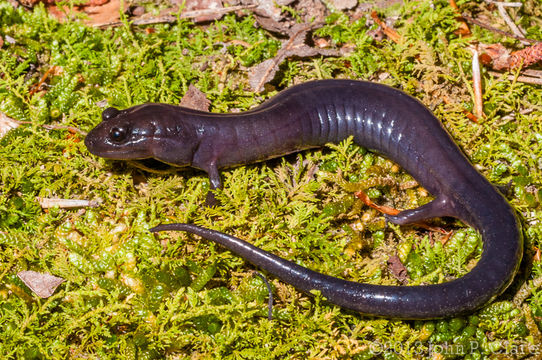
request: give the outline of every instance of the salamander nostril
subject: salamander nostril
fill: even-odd
[[[120,112],[119,110],[113,107],[108,107],[110,108],[105,109],[102,114],[102,121],[107,121],[117,116]]]

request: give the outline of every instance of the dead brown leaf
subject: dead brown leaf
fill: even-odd
[[[389,258],[387,262],[388,268],[390,272],[400,283],[404,285],[408,283],[409,278],[408,276],[408,272],[406,268],[397,255],[394,255]]]
[[[118,21],[120,17],[119,18],[120,6],[120,0],[112,0],[102,5],[97,5],[85,7],[84,12],[88,15],[89,19],[85,22],[89,25],[92,25],[110,22]]]
[[[222,9],[223,7],[222,1],[218,0],[174,0],[173,3],[179,6],[183,6],[183,12],[187,12],[199,10],[213,10]],[[203,22],[217,20],[221,18],[225,13],[217,11],[216,12],[196,17],[194,19],[195,22]]]
[[[40,273],[33,271],[22,271],[16,274],[31,291],[41,298],[47,298],[51,296],[55,291],[60,284],[65,281],[63,278],[57,277],[47,273]]]
[[[189,108],[196,110],[204,111],[209,112],[210,101],[207,99],[206,95],[197,88],[194,85],[190,84],[189,88],[181,100],[180,105]]]
[[[357,4],[358,3],[357,0],[330,0],[331,4],[338,10],[348,10],[354,8]]]
[[[253,67],[249,71],[249,84],[254,91],[259,92],[263,90],[263,86],[274,78],[278,70],[280,65],[286,58],[293,57],[299,57],[301,58],[319,55],[328,56],[340,56],[340,52],[332,49],[321,49],[310,46],[306,44],[307,35],[309,31],[321,26],[321,24],[316,24],[312,25],[306,24],[295,24],[288,32],[290,38],[283,42],[282,46],[275,57],[267,60]]]
[[[271,32],[278,33],[286,36],[290,35],[290,31],[294,26],[299,25],[299,19],[303,23],[323,23],[329,12],[321,0],[299,0],[295,1],[291,0],[260,0],[257,2],[258,6],[254,10],[254,16],[259,26]],[[282,6],[287,6],[293,9],[296,13],[297,18],[294,18],[289,12],[283,11]],[[247,1],[254,1],[252,0],[244,0]]]
[[[257,16],[265,18],[269,18],[275,21],[279,22],[284,20],[287,15],[282,11],[281,6],[288,6],[292,4],[295,0],[260,0],[256,3],[258,4],[254,11]]]
[[[2,138],[11,130],[18,127],[20,123],[4,114],[4,113],[0,112],[0,139]]]
[[[483,51],[480,58],[481,62],[485,65],[491,65],[495,70],[509,69],[511,65],[511,58],[509,50],[505,48],[502,44],[498,43],[494,44],[486,45],[481,44],[480,47]]]

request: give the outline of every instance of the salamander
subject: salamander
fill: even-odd
[[[434,196],[434,200],[420,207],[387,216],[388,221],[402,225],[414,223],[437,217],[454,217],[477,229],[483,238],[483,252],[476,266],[464,276],[444,283],[414,286],[384,286],[347,281],[313,271],[265,251],[233,236],[191,224],[165,224],[154,227],[151,231],[181,230],[195,234],[218,243],[304,293],[316,290],[330,303],[368,315],[402,319],[429,319],[462,315],[476,310],[503,292],[512,281],[522,259],[523,241],[518,219],[513,209],[495,187],[475,169],[438,120],[421,102],[401,91],[381,84],[352,80],[318,80],[290,87],[258,106],[246,112],[220,114],[203,112],[171,105],[151,103],[120,110],[111,107],[103,111],[101,123],[88,133],[85,143],[91,153],[105,158],[131,160],[152,158],[176,166],[198,168],[208,173],[212,190],[221,188],[220,169],[264,160],[307,149],[340,142],[352,136],[355,143],[388,157],[400,165]]]

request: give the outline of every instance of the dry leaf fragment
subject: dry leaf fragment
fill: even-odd
[[[204,111],[209,112],[210,101],[206,97],[206,95],[193,85],[191,83],[187,91],[181,100],[180,105],[189,108],[196,110]]]
[[[403,285],[408,283],[408,272],[405,266],[397,255],[394,255],[389,258],[387,262],[388,268],[391,274]]]
[[[120,0],[112,0],[100,5],[96,4],[96,5],[93,4],[87,7],[85,7],[84,11],[88,16],[88,20],[85,21],[89,25],[93,25],[107,22],[118,21],[121,5]]]
[[[257,24],[268,31],[290,36],[290,30],[297,25],[300,25],[299,20],[303,23],[324,23],[325,19],[329,12],[321,0],[299,0],[295,1],[289,0],[259,0],[253,13],[256,20]],[[296,13],[297,19],[294,19],[289,12],[283,10],[282,6],[290,6]]]
[[[318,55],[329,56],[340,56],[340,52],[332,49],[319,49],[314,47],[308,46],[305,42],[308,32],[321,24],[310,25],[306,24],[296,24],[289,31],[290,38],[286,41],[284,41],[282,46],[275,57],[267,60],[251,68],[249,76],[249,83],[253,90],[257,92],[262,91],[264,85],[272,80],[279,68],[279,66],[287,57],[309,57]]]
[[[184,4],[182,13],[187,12],[199,10],[213,10],[222,9],[224,4],[219,0],[185,0],[181,1],[173,1],[180,5]],[[193,18],[195,22],[203,22],[217,20],[223,17],[224,13],[219,11],[215,11],[217,12],[207,14]]]
[[[63,278],[57,277],[47,273],[41,273],[33,271],[22,271],[16,274],[30,290],[34,293],[41,298],[47,298],[51,296],[55,291],[60,284],[65,281]]]
[[[510,66],[510,55],[508,50],[500,43],[485,45],[481,45],[484,51],[480,59],[485,65],[491,65],[495,70],[508,69]]]
[[[348,10],[354,8],[357,4],[358,3],[357,0],[332,0],[330,1],[337,10]]]
[[[17,43],[17,41],[12,37],[8,35],[5,35],[4,38],[7,43],[12,45]]]
[[[13,119],[12,119],[5,114],[1,112],[0,113],[0,139],[2,138],[11,130],[18,127],[20,123]]]
[[[258,6],[254,9],[254,13],[260,17],[269,18],[277,22],[282,20],[285,16],[282,9],[282,6],[288,6],[296,0],[260,0],[256,2]]]

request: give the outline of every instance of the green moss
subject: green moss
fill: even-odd
[[[267,320],[267,288],[242,259],[215,245],[184,233],[150,236],[148,228],[164,221],[190,222],[228,232],[280,256],[329,275],[378,284],[398,284],[387,272],[386,259],[398,252],[407,267],[410,285],[442,282],[469,272],[482,251],[480,236],[459,224],[442,224],[457,229],[445,246],[440,243],[441,235],[414,228],[386,227],[382,215],[354,200],[352,193],[363,188],[375,202],[403,209],[423,205],[432,198],[390,161],[347,142],[265,163],[224,171],[224,190],[216,194],[223,205],[212,209],[203,206],[209,183],[202,172],[189,171],[163,176],[140,172],[124,163],[100,159],[88,154],[80,135],[41,126],[54,123],[87,131],[100,121],[100,103],[123,108],[149,101],[177,104],[191,82],[207,94],[214,112],[246,110],[261,100],[248,90],[246,69],[275,55],[281,44],[276,38],[254,24],[254,18],[229,16],[206,26],[196,26],[187,21],[155,26],[152,34],[133,26],[98,31],[74,21],[56,22],[41,5],[30,12],[1,1],[0,6],[0,36],[15,38],[14,44],[5,41],[0,56],[0,111],[16,119],[29,122],[0,139],[0,324],[2,358],[190,358],[299,358],[408,359],[441,355],[445,358],[488,359],[494,352],[527,349],[539,335],[526,322],[523,310],[508,302],[495,302],[467,318],[412,322],[368,318],[302,295],[276,279],[270,279],[274,294],[273,321]],[[541,93],[537,87],[484,74],[485,119],[474,125],[461,112],[472,107],[469,42],[475,39],[488,43],[500,41],[495,35],[474,26],[474,38],[459,38],[454,32],[458,25],[447,1],[414,1],[382,11],[382,15],[399,15],[395,27],[404,40],[399,44],[372,41],[364,18],[351,22],[345,14],[333,13],[316,35],[330,39],[334,46],[355,45],[354,53],[344,58],[289,59],[273,83],[277,89],[310,79],[334,77],[377,80],[406,90],[431,107],[471,159],[492,182],[512,185],[510,200],[524,220],[527,247],[541,247],[542,156]],[[50,299],[39,299],[15,276],[19,270],[45,271],[66,279]],[[41,209],[36,197],[101,199],[99,208],[82,210]],[[540,327],[542,291],[534,289],[527,307]],[[535,20],[528,21],[532,7],[527,3],[522,23],[531,37],[542,37]],[[482,3],[463,1],[460,6],[479,12],[488,12]],[[52,67],[44,89],[30,93],[41,77]],[[533,263],[532,276],[542,276],[540,262]],[[453,105],[441,105],[442,94],[450,94]],[[134,176],[146,178],[135,186]],[[273,96],[273,88],[261,98]]]

